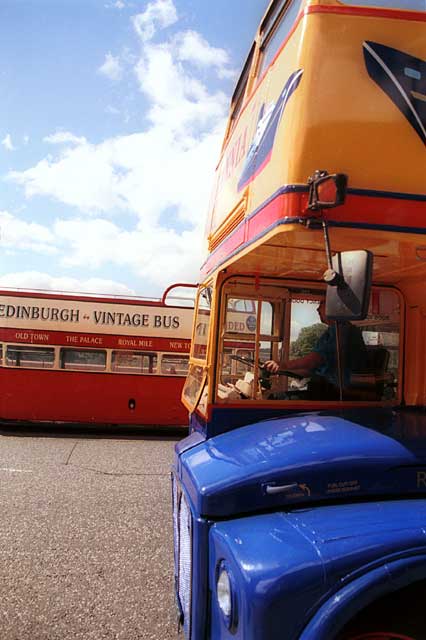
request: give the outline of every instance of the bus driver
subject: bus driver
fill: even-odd
[[[322,323],[328,325],[327,329],[318,339],[311,352],[304,356],[293,360],[283,360],[279,363],[273,360],[264,362],[264,368],[274,375],[283,369],[294,373],[298,376],[310,378],[308,385],[308,393],[309,399],[339,399],[339,386],[336,341],[336,323],[327,319],[325,313],[325,300],[321,300],[317,310]],[[362,336],[361,330],[356,326],[348,322],[341,322],[340,326],[341,360],[343,385],[344,389],[350,385],[351,374],[355,371],[360,371],[366,367],[367,359],[367,351]]]

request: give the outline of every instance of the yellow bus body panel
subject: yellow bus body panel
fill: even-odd
[[[273,198],[290,187],[306,186],[308,178],[318,169],[348,174],[350,191],[360,190],[367,200],[370,195],[381,196],[380,204],[375,207],[373,223],[417,228],[426,225],[426,144],[399,106],[371,76],[367,68],[366,55],[374,65],[376,52],[371,45],[397,51],[403,61],[407,55],[424,62],[426,79],[426,14],[398,11],[350,7],[331,2],[326,5],[316,2],[309,2],[281,50],[249,97],[225,146],[218,167],[207,229],[211,252],[246,218],[254,214]],[[280,115],[269,153],[252,162],[251,175],[247,170],[250,148],[262,132],[262,114],[270,112],[279,102],[287,82],[295,73],[301,73],[297,85],[286,99]],[[335,217],[348,222],[359,222],[357,206],[349,200],[348,204],[335,210]],[[306,199],[299,198],[297,202],[282,210],[283,216],[306,216]],[[397,92],[397,101],[402,102],[403,98],[385,73],[386,85]],[[418,93],[415,100],[426,108],[426,94]],[[411,120],[416,117],[405,103]],[[368,223],[368,212],[360,220]],[[245,234],[244,243],[252,240]],[[245,181],[244,172],[250,177]],[[408,73],[420,73],[414,69]]]

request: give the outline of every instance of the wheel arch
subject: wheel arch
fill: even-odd
[[[426,553],[422,553],[385,563],[356,578],[336,592],[325,602],[316,611],[300,635],[300,640],[329,640],[336,637],[345,626],[349,622],[364,609],[382,597],[397,591],[412,584],[426,579]]]

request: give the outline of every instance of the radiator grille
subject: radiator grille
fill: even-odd
[[[189,640],[191,632],[191,590],[192,568],[191,564],[192,550],[192,521],[190,509],[187,501],[174,475],[172,475],[173,515],[174,543],[175,577],[175,584],[178,606],[183,619],[183,626],[185,638]]]

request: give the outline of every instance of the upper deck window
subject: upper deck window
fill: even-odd
[[[244,98],[246,91],[251,70],[254,52],[254,45],[253,45],[243,69],[242,73],[238,82],[231,101],[231,116],[228,133],[232,130],[234,124],[238,117],[244,102]]]
[[[426,0],[340,0],[343,4],[353,6],[364,6],[374,8],[384,8],[395,9],[410,10],[424,12],[426,11]]]
[[[290,32],[294,25],[297,16],[301,8],[303,0],[290,0],[290,2],[281,1],[272,6],[270,12],[266,17],[261,29],[261,60],[258,75],[262,75],[274,58],[283,42]]]

